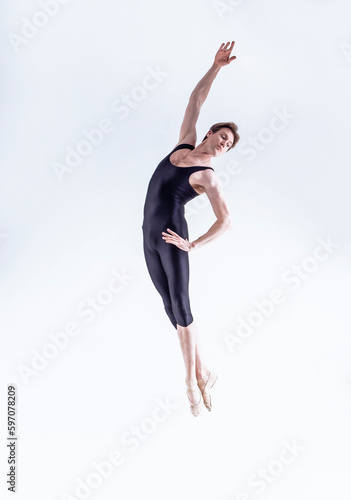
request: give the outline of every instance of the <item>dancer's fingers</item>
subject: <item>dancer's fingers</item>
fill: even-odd
[[[233,50],[234,44],[234,42],[231,42],[230,46],[227,48],[227,52],[229,52],[229,55],[232,50]],[[229,45],[229,42],[228,43]]]
[[[168,231],[172,234],[176,236],[180,236],[178,234],[168,228],[167,227],[167,231]]]
[[[163,239],[167,242],[171,242],[174,243],[178,241],[178,238],[176,238],[173,236],[167,235],[169,236],[163,236],[162,239]]]
[[[175,236],[179,237],[178,236],[176,233],[172,232],[174,234],[165,233],[167,232],[162,232],[163,235],[169,238],[174,238]]]

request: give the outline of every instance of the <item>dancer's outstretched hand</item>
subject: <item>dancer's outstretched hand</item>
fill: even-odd
[[[176,233],[168,228],[166,230],[170,233],[162,232],[162,239],[164,239],[166,243],[170,243],[175,245],[182,250],[188,252],[192,249],[192,245],[188,240],[181,237]]]
[[[218,51],[215,56],[215,64],[220,65],[218,66],[222,67],[229,64],[235,59],[236,59],[236,56],[229,57],[233,49],[235,41],[232,41],[231,44],[228,41],[226,44],[222,43]],[[231,45],[228,47],[229,43]]]

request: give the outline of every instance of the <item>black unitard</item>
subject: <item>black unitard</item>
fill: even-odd
[[[198,166],[178,167],[169,162],[172,153],[180,149],[194,149],[194,146],[187,144],[181,144],[176,147],[159,163],[150,180],[148,187],[144,208],[144,218],[142,227],[143,233],[143,247],[147,266],[151,279],[162,298],[166,312],[173,326],[177,329],[177,324],[184,327],[190,325],[194,319],[191,312],[188,290],[189,286],[189,261],[188,252],[182,250],[172,243],[167,243],[162,237],[162,232],[169,234],[167,228],[171,229],[184,239],[189,239],[187,222],[184,216],[185,211],[184,206],[187,202],[199,195],[189,183],[189,178],[192,173],[213,167]]]

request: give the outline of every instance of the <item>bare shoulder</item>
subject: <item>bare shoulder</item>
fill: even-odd
[[[212,168],[207,168],[207,169],[196,172],[201,177],[204,187],[209,189],[211,188],[220,187],[219,179],[215,172]]]
[[[221,189],[219,179],[215,172],[210,168],[198,171],[191,174],[189,180],[193,186],[200,194],[205,193],[211,199],[221,195]]]
[[[196,146],[196,136],[195,138],[194,134],[189,134],[185,136],[185,137],[178,141],[178,142],[175,147],[179,146],[181,144],[188,144],[194,147]]]
[[[186,158],[192,150],[194,148],[189,148],[186,147],[179,149],[171,154],[171,162],[180,166],[187,166]],[[178,145],[183,144],[188,144],[193,147],[193,144],[184,141],[180,141],[173,149],[177,147]]]

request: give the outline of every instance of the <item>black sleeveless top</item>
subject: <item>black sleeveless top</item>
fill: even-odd
[[[187,238],[187,227],[184,215],[184,208],[185,204],[194,198],[199,195],[189,183],[189,177],[194,172],[206,169],[213,169],[212,167],[202,166],[177,167],[170,162],[170,156],[177,150],[186,148],[193,150],[195,146],[188,144],[180,144],[173,149],[158,165],[151,178],[148,187],[144,207],[144,218],[142,228],[143,228],[144,236],[160,238],[162,231],[166,231],[168,227],[184,238]]]

